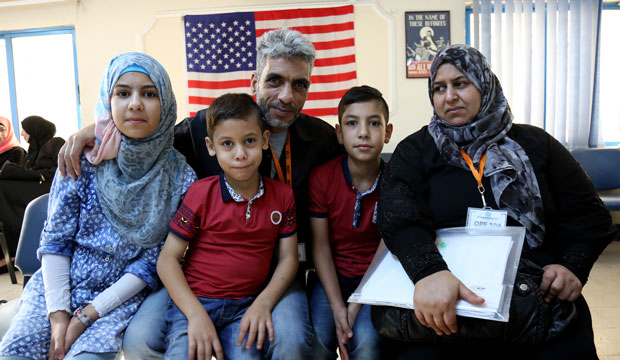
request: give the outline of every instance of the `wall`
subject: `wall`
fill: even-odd
[[[395,128],[391,143],[387,145],[384,151],[392,151],[398,142],[427,123],[432,113],[427,93],[427,79],[405,79],[405,46],[404,11],[450,10],[452,43],[463,43],[465,39],[465,0],[436,0],[432,2],[416,2],[400,0],[371,0],[320,2],[289,0],[285,1],[273,0],[269,1],[243,0],[209,1],[209,8],[205,7],[206,2],[198,0],[178,0],[173,2],[164,0],[77,0],[64,2],[6,7],[0,7],[0,30],[14,30],[63,26],[75,26],[77,58],[83,126],[91,123],[101,77],[110,59],[120,53],[130,51],[143,51],[157,58],[169,71],[179,106],[179,119],[185,118],[185,86],[182,15],[186,13],[213,13],[221,11],[246,11],[258,6],[264,9],[301,6],[299,7],[355,4],[356,54],[358,69],[358,83],[375,86],[385,94],[392,109],[390,120]],[[335,118],[326,118],[328,122],[335,123]]]

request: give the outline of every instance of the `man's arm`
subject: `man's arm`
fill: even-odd
[[[265,337],[265,333],[267,330],[270,342],[274,340],[274,330],[271,315],[271,311],[284,292],[289,286],[295,275],[298,267],[297,242],[297,234],[279,240],[279,260],[273,275],[266,288],[261,292],[248,309],[242,318],[237,341],[239,347],[242,343],[247,333],[248,339],[246,343],[246,349],[250,349],[256,340],[256,349],[262,349]]]
[[[94,145],[95,137],[95,125],[91,124],[75,133],[70,136],[60,150],[58,154],[58,169],[61,175],[65,178],[68,173],[72,179],[76,179],[81,174],[80,157],[85,147]]]

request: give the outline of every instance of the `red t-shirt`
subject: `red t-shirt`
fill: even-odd
[[[360,201],[359,217],[357,221],[358,227],[354,227],[355,204],[358,191],[352,181],[347,164],[347,156],[343,155],[324,164],[314,169],[309,179],[309,207],[310,217],[328,218],[329,228],[329,239],[333,258],[336,270],[340,275],[351,278],[363,276],[371,261],[380,241],[380,236],[376,222],[376,209],[379,198],[379,188],[378,181],[374,190],[363,196]]]
[[[235,201],[226,187],[223,175],[207,177],[196,182],[188,189],[181,206],[170,223],[170,230],[182,239],[190,242],[183,266],[184,273],[190,287],[195,295],[199,297],[230,299],[240,299],[258,294],[267,279],[272,256],[277,239],[292,236],[296,231],[296,222],[293,192],[287,185],[268,178],[264,178],[264,194],[252,200],[248,210],[248,199],[239,202]]]

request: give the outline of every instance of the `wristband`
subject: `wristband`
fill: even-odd
[[[85,313],[83,308],[79,307],[74,311],[73,316],[82,322],[87,329],[93,322],[93,320]]]

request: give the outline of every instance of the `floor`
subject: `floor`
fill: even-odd
[[[619,284],[620,274],[620,241],[614,241],[607,248],[596,263],[592,271],[588,282],[584,289],[584,294],[592,311],[595,339],[600,360],[620,360],[620,288]],[[0,279],[0,299],[9,300],[20,297],[23,281],[21,274],[17,274],[18,284],[12,286],[8,274],[1,274]]]

